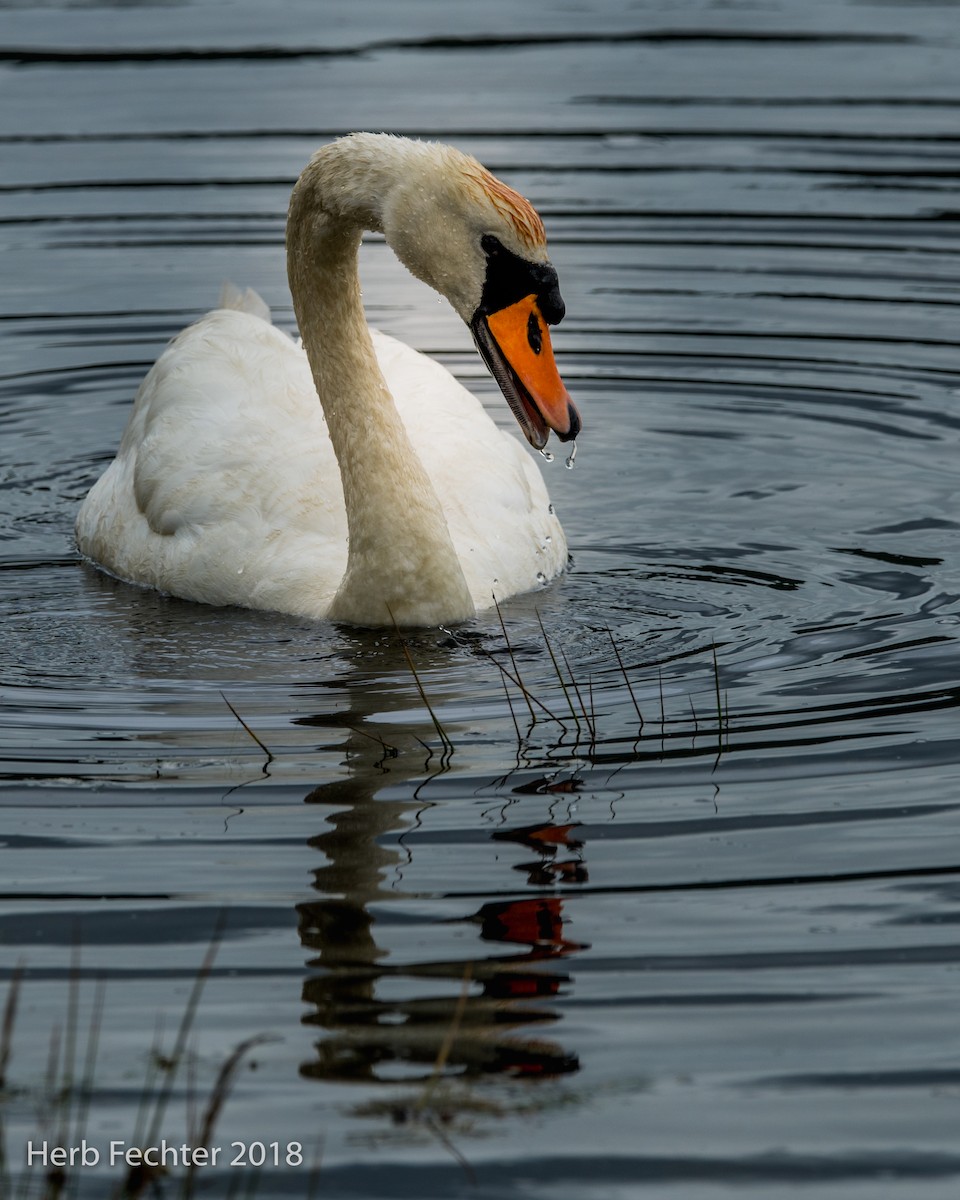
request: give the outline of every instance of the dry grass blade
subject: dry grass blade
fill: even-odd
[[[65,1026],[64,1048],[61,1079],[59,1090],[60,1112],[59,1144],[64,1145],[69,1144],[69,1132],[70,1102],[74,1096],[77,1046],[77,1031],[80,1003],[79,995],[80,983],[80,938],[78,925],[74,924],[72,941],[67,1012]]]
[[[639,731],[641,734],[644,726],[644,719],[641,711],[631,683],[628,676],[624,663],[612,631],[608,627],[607,632],[622,675],[626,684],[628,691],[639,721]]]
[[[384,753],[384,757],[396,758],[399,754],[398,748],[388,743],[380,736],[351,725],[346,727],[352,732],[358,735],[366,738],[379,744]]]
[[[533,704],[542,709],[548,718],[558,724],[562,729],[566,730],[564,723],[542,702],[526,690],[521,681],[493,656],[488,654],[488,656],[501,673],[504,678],[509,680],[522,691],[529,705]]]
[[[226,705],[245,731],[264,753],[266,757],[266,761],[264,765],[264,771],[266,771],[266,767],[274,760],[274,756],[264,743],[250,727],[234,706],[227,698],[221,689],[220,694]]]
[[[276,1039],[266,1035],[257,1035],[247,1039],[236,1046],[220,1068],[199,1127],[192,1137],[192,1145],[198,1147],[208,1147],[212,1140],[214,1129],[231,1090],[239,1066],[245,1055],[256,1046]],[[195,1158],[191,1158],[184,1186],[183,1197],[188,1200],[193,1196],[193,1183],[196,1170]]]
[[[711,648],[714,673],[714,678],[717,718],[718,729],[722,728],[722,704],[721,699],[720,676],[716,648],[715,643]]]
[[[561,649],[561,656],[570,678],[588,730],[592,740],[596,740],[596,732],[595,728],[592,724],[579,687],[570,666],[569,661],[564,651]]]
[[[44,1085],[44,1094],[48,1097],[55,1097],[56,1082],[59,1070],[61,1046],[61,1036],[62,1032],[60,1026],[56,1024],[51,1031],[47,1062]]]
[[[530,713],[531,721],[535,724],[537,719],[535,714],[531,697],[521,679],[518,667],[499,604],[494,593],[492,596],[507,649],[513,668],[515,677],[514,681],[519,688],[525,699]]]
[[[454,745],[441,724],[428,698],[418,673],[411,653],[405,641],[401,640],[401,646],[414,679],[420,696],[432,721],[438,735],[445,748],[445,752],[454,752]]]
[[[97,981],[89,1024],[81,1085],[79,1091],[75,1126],[72,1136],[71,1145],[80,1145],[85,1135],[87,1122],[93,1091],[93,1082],[99,1046],[99,1040],[104,1008],[106,987],[105,980],[101,977]]]
[[[471,1165],[450,1139],[431,1114],[424,1112],[428,1105],[439,1083],[461,1025],[468,1000],[473,964],[469,961],[465,964],[460,993],[453,1015],[438,1052],[431,1075],[416,1106],[416,1112],[421,1115],[425,1124],[460,1165],[472,1183],[475,1182],[475,1174]]]
[[[152,1100],[155,1081],[161,1067],[163,1031],[162,1014],[158,1014],[155,1023],[154,1034],[147,1062],[147,1069],[141,1084],[140,1095],[136,1119],[132,1136],[132,1144],[136,1146],[144,1145],[144,1133]]]
[[[425,1124],[454,1158],[464,1171],[471,1185],[476,1184],[476,1174],[472,1166],[462,1153],[457,1148],[435,1120],[427,1117]]]
[[[226,921],[225,914],[221,911],[218,915],[207,952],[196,975],[181,1021],[170,1058],[170,1067],[164,1083],[159,1090],[155,1105],[152,1122],[147,1133],[145,1145],[154,1145],[158,1143],[164,1114],[174,1086],[177,1069],[181,1062],[203,989],[211,973]]]
[[[437,1055],[430,1078],[425,1086],[424,1091],[417,1106],[419,1112],[427,1105],[444,1069],[457,1034],[459,1030],[469,997],[469,990],[472,977],[472,961],[465,964],[461,988],[451,1021]]]
[[[17,964],[12,973],[8,990],[0,1033],[0,1090],[5,1089],[7,1072],[12,1051],[12,1037],[15,1024],[20,992],[25,971],[24,965],[22,961]]]
[[[320,1182],[324,1143],[322,1135],[317,1138],[314,1150],[313,1160],[308,1181],[307,1200],[315,1200],[319,1195]]]
[[[0,1094],[5,1090],[12,1049],[12,1040],[20,994],[25,968],[22,961],[17,963],[12,972],[0,1028]],[[7,1171],[6,1146],[2,1118],[0,1118],[0,1195],[6,1194],[10,1183]]]
[[[720,760],[723,750],[723,709],[721,697],[720,676],[715,643],[711,647],[713,661],[715,692],[717,715],[717,754],[713,769],[715,770]]]
[[[579,719],[572,701],[564,678],[561,672],[551,643],[546,631],[541,615],[537,609],[536,613],[546,647],[571,714],[573,720],[578,730],[581,728]]]
[[[444,754],[453,753],[455,748],[453,743],[442,726],[428,698],[408,646],[402,635],[400,628],[388,604],[387,609],[390,615],[402,649],[414,679],[417,689],[445,749]]]
[[[501,671],[501,681],[516,734],[518,747],[522,746],[523,739],[510,694],[505,673]]]

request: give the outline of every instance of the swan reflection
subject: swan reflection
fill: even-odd
[[[377,902],[399,900],[394,880],[409,847],[396,841],[421,805],[412,795],[400,801],[377,797],[385,777],[393,787],[405,769],[400,758],[386,777],[361,772],[348,791],[342,781],[316,788],[305,801],[339,806],[326,818],[328,828],[309,842],[326,860],[312,872],[318,898],[297,904],[298,929],[311,973],[304,985],[305,1023],[323,1031],[314,1058],[300,1066],[302,1075],[326,1081],[417,1082],[431,1078],[442,1050],[445,1076],[560,1076],[580,1069],[577,1055],[541,1032],[562,1018],[554,1003],[573,985],[565,963],[583,947],[570,936],[563,898],[542,894],[493,898],[442,922],[473,932],[466,950],[455,957],[400,957],[390,946],[390,933],[407,919]],[[523,866],[529,884],[538,887],[550,876],[550,863],[557,879],[586,879],[586,870],[572,826],[544,825],[496,831],[493,838],[545,849],[536,869]],[[511,878],[491,880],[491,896],[512,890]],[[573,861],[555,861],[558,848],[572,853]],[[358,733],[355,748],[371,755]],[[436,796],[442,792],[442,781],[435,781]]]

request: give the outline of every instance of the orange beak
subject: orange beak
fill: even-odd
[[[575,439],[581,428],[580,417],[558,373],[546,323],[541,313],[536,295],[531,294],[497,311],[487,314],[477,313],[471,325],[478,349],[496,380],[530,444],[539,450],[545,446],[551,429],[562,442]]]

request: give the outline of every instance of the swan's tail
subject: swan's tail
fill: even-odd
[[[233,283],[228,281],[222,285],[219,298],[218,308],[241,311],[261,318],[271,324],[272,318],[269,306],[255,290],[251,288],[242,289]]]

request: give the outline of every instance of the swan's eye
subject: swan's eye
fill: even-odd
[[[528,319],[527,326],[527,337],[530,347],[535,354],[539,355],[542,348],[542,335],[539,322],[535,312],[531,312]]]
[[[532,262],[507,249],[494,234],[483,234],[480,239],[480,245],[486,257],[486,270],[483,290],[479,311],[487,314],[498,311],[528,295],[535,295],[543,318],[547,324],[558,324],[564,314],[564,305],[559,291],[556,271],[549,262]],[[541,327],[528,326],[528,338],[531,348],[538,354],[542,338]]]

